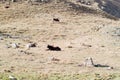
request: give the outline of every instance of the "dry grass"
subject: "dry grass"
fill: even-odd
[[[41,4],[40,6],[36,6],[36,5],[31,6],[24,4],[19,4],[15,3],[8,9],[3,8],[1,4],[0,11],[0,21],[1,25],[0,27],[0,31],[6,35],[9,35],[13,37],[5,36],[1,36],[5,39],[1,40],[0,47],[0,51],[1,73],[5,73],[10,72],[10,74],[14,73],[19,74],[23,72],[24,73],[30,73],[34,74],[47,73],[51,74],[52,73],[66,73],[64,74],[72,73],[79,73],[77,74],[84,73],[92,73],[90,72],[99,73],[105,73],[103,72],[110,73],[118,73],[120,70],[120,63],[119,65],[120,58],[120,54],[118,54],[120,50],[119,48],[119,41],[118,37],[119,36],[115,37],[110,34],[113,28],[114,28],[120,24],[120,22],[105,18],[104,18],[99,15],[97,15],[86,13],[81,12],[78,14],[68,8],[65,7],[68,5],[64,5],[63,6],[64,2],[59,3],[59,5],[47,4]],[[106,68],[99,67],[97,68],[89,68],[82,66],[77,66],[82,64],[87,57],[92,57],[94,61],[95,64],[109,65],[115,68],[113,70],[109,70]],[[47,45],[49,44],[53,44],[52,45],[58,46],[63,50],[58,52],[54,51],[47,51]],[[30,42],[35,42],[37,43],[37,47],[26,50],[25,46]],[[6,44],[9,45],[12,43],[19,43],[20,47],[16,49],[10,48],[5,48]],[[60,18],[60,22],[53,22],[54,17]],[[58,79],[60,75],[60,80],[63,75],[59,74],[52,78]],[[52,62],[51,57],[56,57],[54,58],[61,60],[59,61],[53,61]],[[63,77],[65,80],[66,78],[70,79],[71,74],[70,76]],[[87,45],[91,45],[93,47],[88,47],[83,45],[83,44]],[[27,53],[32,53],[30,54],[24,54],[24,50]],[[72,48],[67,47],[72,45]],[[78,77],[80,76],[82,75],[78,75]],[[20,51],[23,50],[23,52]],[[34,77],[33,74],[32,77]],[[110,29],[107,28],[109,27]],[[74,75],[77,76],[76,74]],[[74,76],[73,74],[72,77]],[[39,75],[38,78],[39,80]]]
[[[79,80],[77,79],[81,80],[85,79],[83,80],[119,80],[120,79],[120,75],[118,74],[96,74],[98,73],[92,74],[69,74],[71,75],[67,74],[69,75],[65,74],[59,74],[55,73],[57,74],[48,74],[50,75],[44,74],[38,74],[40,75],[36,74],[38,75],[32,74],[28,75],[30,74],[20,74],[14,75],[17,79],[22,80],[47,80],[45,79],[50,80],[74,80],[72,79],[77,80]],[[3,80],[9,80],[8,76],[10,75],[8,74],[0,74],[0,79]]]

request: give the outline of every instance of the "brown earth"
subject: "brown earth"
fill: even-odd
[[[31,6],[27,4],[19,4],[15,3],[10,6],[10,8],[4,8],[5,4],[0,4],[0,36],[3,37],[3,40],[0,40],[0,72],[4,72],[21,73],[57,73],[87,73],[96,72],[105,73],[103,72],[111,73],[115,73],[120,72],[120,35],[120,22],[119,20],[117,21],[103,17],[100,15],[85,13],[81,12],[77,13],[74,11],[72,11],[63,5],[63,3],[59,3],[59,5],[56,5],[52,3],[48,4],[33,5]],[[95,64],[108,65],[114,68],[112,70],[108,70],[107,67],[94,67],[90,68],[82,66],[77,66],[83,64],[84,60],[89,57],[92,57]],[[58,46],[63,50],[61,51],[47,51],[47,45],[49,44]],[[26,45],[30,42],[34,42],[37,43],[37,47],[26,49]],[[12,43],[19,43],[19,48],[13,49],[15,48],[7,48],[6,46],[11,44]],[[53,18],[59,18],[60,22],[53,22]],[[51,58],[53,58],[53,57],[60,60],[57,61],[52,61]],[[21,52],[21,50],[26,51],[26,55],[24,52]]]

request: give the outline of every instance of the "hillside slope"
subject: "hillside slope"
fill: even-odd
[[[23,3],[22,4],[14,3],[8,8],[5,8],[3,3],[0,6],[0,58],[1,64],[0,69],[1,69],[0,73],[18,73],[16,74],[23,73],[34,73],[38,74],[43,73],[49,74],[50,73],[63,73],[67,74],[82,73],[119,73],[120,71],[120,63],[119,65],[120,57],[120,25],[119,27],[120,22],[119,20],[115,21],[114,19],[106,18],[106,15],[105,17],[101,11],[100,15],[96,10],[84,5],[79,5],[75,3],[66,1],[64,3],[63,1],[57,4],[57,5],[53,3],[49,3],[37,5],[33,5],[31,6],[27,4]],[[99,64],[103,65],[103,67],[88,67],[82,66],[84,61],[87,57],[92,57],[95,64]],[[58,46],[63,50],[61,51],[51,51],[47,50],[47,45],[49,44]],[[37,44],[36,48],[31,47],[30,49],[26,49],[26,45],[32,42]],[[16,43],[19,47],[15,48],[10,45],[12,45]],[[53,18],[57,18],[60,20],[59,22],[53,21]],[[112,69],[108,69],[108,67],[104,67],[105,64],[109,66],[114,68]]]
[[[120,1],[118,0],[97,0],[98,3],[100,8],[102,8],[103,11],[107,12],[107,13],[112,15],[116,17],[120,17]]]

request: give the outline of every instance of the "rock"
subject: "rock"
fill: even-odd
[[[68,46],[68,48],[74,48],[72,46]]]
[[[60,62],[60,59],[53,57],[48,57],[48,60],[47,64],[55,63]]]
[[[36,47],[36,43],[28,43],[26,46],[27,49],[30,49],[32,47]]]
[[[6,70],[5,68],[4,72],[9,72],[10,74],[11,70]]]
[[[103,44],[101,47],[105,47]]]
[[[59,61],[61,60],[53,57],[51,60],[54,61]]]
[[[26,47],[26,49],[30,49],[30,44],[27,44]]]
[[[23,53],[21,52],[25,52],[22,50],[18,50],[18,52]]]
[[[12,46],[10,47],[15,48],[19,48],[18,44],[14,43],[10,45]]]
[[[103,6],[99,7],[103,10],[106,8]]]
[[[109,66],[107,69],[110,70],[114,68]]]
[[[9,75],[9,79],[12,80],[16,80],[18,79],[13,76]]]
[[[0,40],[3,40],[3,37],[0,37]]]
[[[11,8],[9,7],[11,6],[7,5],[3,8]]]
[[[17,0],[11,0],[11,2],[17,2]]]
[[[10,48],[11,46],[7,44],[6,43],[5,48]]]
[[[88,47],[92,47],[92,45],[84,44],[84,43],[81,45]]]
[[[28,55],[33,54],[30,52],[25,51],[24,53]]]
[[[93,59],[90,57],[86,59],[85,58],[84,66],[90,67],[94,67]]]
[[[84,65],[82,64],[77,65],[80,67]]]
[[[22,50],[18,50],[18,52],[23,53],[21,52],[25,52]]]

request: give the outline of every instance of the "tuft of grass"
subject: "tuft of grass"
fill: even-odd
[[[112,74],[101,74],[97,73],[91,74],[87,73],[89,74],[59,74],[61,73],[55,74],[28,74],[22,73],[24,74],[12,74],[13,75],[19,80],[120,80],[120,74],[114,74],[116,73]],[[3,73],[5,74],[1,73],[0,74],[0,80],[9,80],[8,76],[11,75],[9,72],[9,74],[5,73],[7,74]]]

